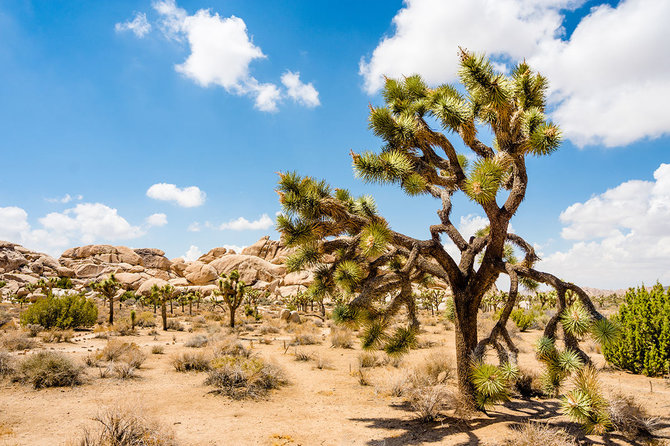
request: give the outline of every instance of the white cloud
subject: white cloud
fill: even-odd
[[[232,250],[235,251],[236,254],[240,254],[243,249],[247,247],[245,246],[233,245],[227,244],[221,245],[228,250]]]
[[[205,192],[201,191],[197,186],[193,186],[182,188],[177,187],[175,184],[163,183],[158,183],[153,185],[147,190],[146,195],[151,198],[164,201],[172,201],[183,207],[195,207],[200,206],[204,203],[206,196]]]
[[[201,226],[199,222],[193,222],[187,227],[187,231],[192,232],[200,232],[201,230]]]
[[[166,214],[162,213],[154,213],[146,218],[146,221],[147,225],[152,226],[158,227],[165,226],[168,222]]]
[[[318,97],[319,93],[318,92],[311,83],[305,84],[300,80],[300,73],[288,71],[282,75],[281,80],[283,84],[287,89],[288,96],[296,102],[311,108],[320,105],[320,102]]]
[[[455,0],[447,2],[439,0],[406,0],[405,5],[394,17],[394,34],[382,39],[369,59],[361,59],[360,72],[364,77],[366,91],[374,93],[383,85],[383,75],[394,77],[419,73],[432,85],[456,80],[458,46],[485,52],[501,61],[525,59],[549,78],[551,85],[550,102],[553,106],[552,118],[557,121],[568,138],[578,145],[602,144],[609,147],[623,145],[646,137],[653,138],[670,132],[670,116],[663,110],[670,97],[670,54],[665,47],[670,38],[670,27],[666,27],[666,17],[670,16],[670,2],[637,0],[622,0],[615,9],[605,4],[592,9],[589,15],[583,18],[567,42],[561,39],[563,34],[561,10],[577,7],[583,1],[559,0],[534,1],[528,0]]]
[[[268,229],[274,225],[274,221],[266,214],[263,214],[258,220],[250,221],[243,217],[221,224],[219,227],[220,230],[233,230],[237,231],[252,230],[263,230]]]
[[[16,207],[10,207],[0,208],[0,239],[4,239],[21,244],[29,248],[38,250],[57,255],[65,248],[77,244],[90,244],[105,241],[123,240],[132,239],[142,236],[144,232],[140,227],[131,225],[128,221],[119,215],[117,210],[100,203],[80,203],[74,207],[61,212],[50,213],[38,220],[42,227],[33,229],[28,221],[28,215],[23,209]]]
[[[154,1],[153,7],[160,17],[159,28],[168,39],[189,43],[190,53],[184,62],[175,66],[175,70],[203,87],[220,86],[231,94],[253,97],[256,109],[266,112],[278,112],[278,105],[285,96],[308,107],[318,106],[318,93],[312,85],[289,79],[286,92],[282,92],[276,84],[258,81],[250,72],[250,66],[253,61],[267,58],[259,46],[254,44],[243,19],[235,16],[223,17],[206,9],[200,9],[194,15],[189,15],[186,10],[177,6],[175,0]]]
[[[604,288],[618,288],[638,285],[642,282],[652,285],[657,279],[667,284],[670,280],[670,223],[670,164],[661,164],[654,174],[654,181],[631,180],[584,202],[574,204],[566,209],[560,217],[565,226],[562,232],[563,238],[576,241],[568,250],[550,254],[539,264],[540,268],[554,273],[567,280],[583,285]]]
[[[117,32],[132,31],[136,36],[140,38],[144,37],[148,33],[149,33],[152,27],[150,23],[147,21],[146,14],[137,12],[134,17],[132,21],[131,20],[121,23],[115,23],[115,29]]]
[[[195,245],[191,245],[190,247],[184,255],[184,260],[188,261],[192,261],[196,260],[203,254],[201,250],[196,246]]]

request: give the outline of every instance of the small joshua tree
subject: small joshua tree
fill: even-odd
[[[168,300],[172,300],[174,296],[175,289],[171,284],[167,284],[162,287],[158,287],[155,283],[151,289],[151,298],[154,305],[154,313],[156,310],[156,304],[160,302],[161,308],[161,315],[163,328],[164,332],[168,330],[167,317],[167,309],[166,304]]]
[[[109,323],[110,325],[114,323],[114,299],[121,285],[115,277],[114,274],[111,274],[108,279],[98,282],[93,285],[93,288],[97,291],[102,295],[104,299],[108,300],[109,308]]]
[[[227,275],[223,273],[217,283],[218,289],[213,291],[215,296],[221,296],[223,303],[225,303],[230,313],[230,320],[229,324],[232,329],[235,325],[235,314],[238,308],[243,301],[245,293],[246,284],[240,280],[240,273],[236,270],[234,270]],[[220,302],[215,301],[215,305]]]
[[[437,221],[426,225],[431,236],[427,239],[419,239],[394,231],[378,211],[371,196],[354,197],[344,189],[332,189],[326,182],[292,173],[280,173],[278,192],[284,213],[277,218],[277,227],[287,245],[298,249],[286,260],[287,270],[292,271],[310,268],[314,270],[314,280],[308,291],[317,296],[336,296],[342,293],[353,297],[348,304],[353,310],[349,314],[365,317],[370,327],[364,342],[373,346],[383,340],[413,339],[406,331],[418,328],[415,297],[411,286],[431,276],[447,284],[453,295],[457,373],[459,390],[474,403],[479,397],[474,383],[483,377],[472,373],[474,360],[482,359],[487,349],[492,347],[498,354],[501,372],[491,371],[483,376],[507,376],[503,369],[515,364],[518,351],[506,329],[506,324],[517,300],[519,283],[534,281],[555,288],[557,313],[548,323],[544,335],[551,340],[556,340],[560,316],[566,307],[566,292],[573,291],[585,310],[594,321],[603,320],[586,293],[579,287],[533,267],[539,259],[532,245],[519,235],[509,232],[510,221],[525,198],[528,181],[526,158],[530,156],[548,156],[559,148],[561,139],[559,128],[544,115],[547,80],[523,62],[512,69],[509,75],[498,73],[485,57],[461,49],[459,74],[463,89],[448,84],[430,88],[416,75],[399,80],[387,79],[383,92],[385,106],[370,108],[369,127],[385,142],[380,152],[351,153],[356,176],[368,182],[397,185],[409,196],[428,196],[438,200]],[[482,209],[490,224],[467,240],[451,221],[452,197],[461,192]],[[510,286],[498,321],[490,333],[478,337],[478,312],[483,298],[501,275],[509,276]],[[389,319],[403,306],[407,309],[409,327],[393,336],[386,334]],[[564,329],[564,344],[585,362],[589,359],[579,348],[578,338]],[[477,137],[480,129],[488,129],[494,141],[490,146]],[[450,255],[444,244],[454,244],[461,258]],[[497,399],[492,391],[479,405]],[[470,152],[472,160],[456,151],[461,147]],[[451,144],[451,136],[460,138],[462,145]],[[513,251],[522,252],[523,258],[517,260]],[[434,128],[436,123],[445,133]]]

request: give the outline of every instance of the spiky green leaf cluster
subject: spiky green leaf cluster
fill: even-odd
[[[562,399],[562,409],[565,414],[575,421],[581,424],[587,434],[603,434],[612,428],[612,425],[608,409],[608,404],[600,389],[600,385],[596,368],[589,366],[581,369],[575,376],[573,380],[574,389],[567,393]]]
[[[504,363],[498,366],[479,360],[472,363],[470,369],[470,378],[475,388],[475,403],[481,409],[487,409],[497,403],[505,401],[509,399],[512,383],[519,377],[519,371],[516,365],[509,363]]]
[[[384,347],[384,351],[390,356],[399,356],[407,353],[410,349],[415,348],[417,344],[416,333],[416,329],[409,327],[397,327],[388,339]]]
[[[549,396],[556,396],[558,393],[565,379],[575,372],[581,369],[584,365],[583,361],[577,353],[570,349],[560,351],[556,348],[554,339],[543,336],[537,341],[536,350],[538,359],[545,364],[545,370],[541,376],[542,389],[545,394]]]
[[[593,318],[585,307],[578,301],[577,301],[564,310],[561,316],[561,322],[565,331],[579,338],[583,337],[589,330],[593,322]]]
[[[374,221],[367,225],[361,232],[360,247],[364,256],[370,258],[376,257],[382,254],[386,251],[387,246],[391,239],[391,234],[385,221],[379,221]]]

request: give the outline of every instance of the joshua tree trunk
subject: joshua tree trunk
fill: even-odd
[[[189,301],[189,316],[192,316],[192,301]]]
[[[458,300],[456,295],[454,296],[455,318],[455,338],[456,358],[458,385],[459,389],[463,395],[469,396],[474,395],[474,388],[470,379],[470,363],[478,341],[477,322],[477,307],[474,312],[468,307],[466,299],[462,297]],[[459,301],[460,305],[455,302]]]
[[[234,306],[229,306],[230,314],[230,327],[233,328],[234,328],[235,324],[235,316],[236,308],[232,307]]]
[[[111,325],[113,324],[114,316],[114,305],[113,296],[109,296],[109,324]]]
[[[155,315],[157,312],[157,304],[155,301],[153,304],[153,311]]]
[[[162,301],[161,310],[161,314],[163,326],[163,330],[166,331],[167,331],[167,313],[166,304],[164,300]]]
[[[174,315],[173,308],[173,301],[174,300],[170,299],[170,314],[173,315]]]

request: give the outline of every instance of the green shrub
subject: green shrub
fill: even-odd
[[[4,280],[0,280],[0,288],[2,288],[6,286],[6,282]]]
[[[73,283],[71,279],[67,277],[59,277],[54,283],[54,288],[67,289],[71,289],[74,287]]]
[[[670,290],[664,291],[660,284],[656,284],[649,292],[643,287],[628,290],[624,298],[624,302],[613,319],[619,327],[619,336],[611,342],[603,346],[603,352],[606,360],[615,366],[636,373],[641,373],[648,376],[659,376],[670,371]]]
[[[253,398],[264,396],[269,390],[274,389],[286,384],[284,373],[281,369],[274,365],[266,362],[260,358],[247,358],[236,356],[223,356],[212,361],[212,366],[205,384],[215,387],[216,392],[226,395],[234,399]]]
[[[96,323],[98,312],[96,305],[93,301],[80,294],[74,294],[61,297],[50,296],[39,300],[27,308],[21,315],[21,323],[24,325],[40,325],[46,329],[55,328],[66,329],[71,328],[92,326]]]
[[[35,389],[47,387],[57,387],[72,386],[80,383],[82,369],[78,366],[68,357],[60,353],[48,351],[44,351],[30,355],[19,363],[16,379],[21,382],[32,384]]]
[[[533,326],[535,322],[535,316],[533,312],[529,311],[528,312],[520,308],[516,308],[511,312],[510,317],[517,327],[523,332],[527,330]]]

